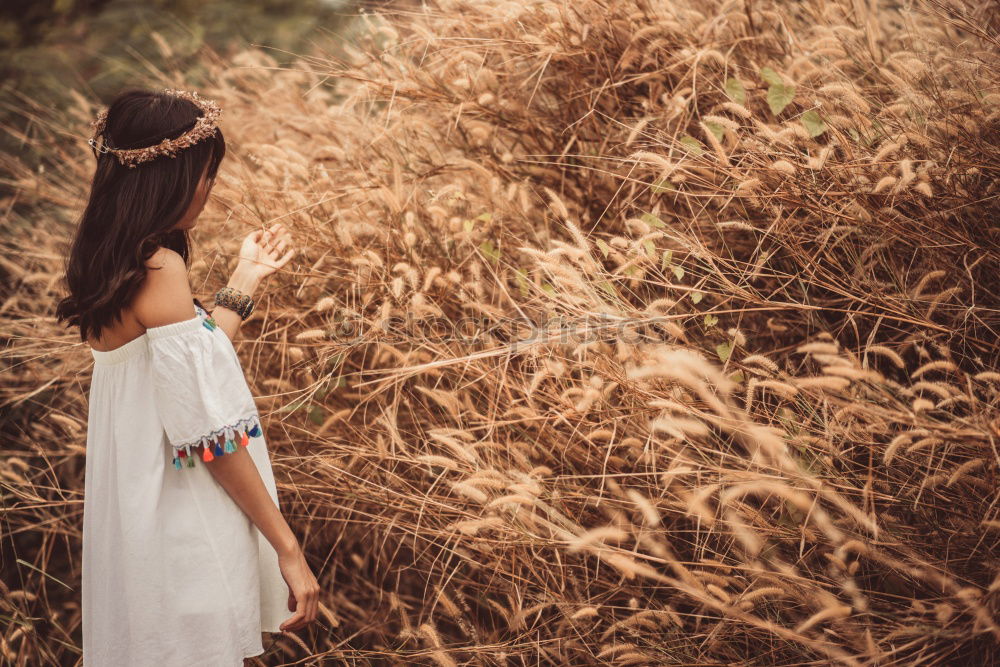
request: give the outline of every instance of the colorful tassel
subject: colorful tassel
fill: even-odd
[[[220,441],[215,437],[203,437],[199,443],[193,446],[197,449],[200,444],[202,448],[201,457],[205,462],[209,462],[220,456],[237,451],[240,446],[245,447],[249,445],[250,437],[259,437],[263,434],[258,418],[251,418],[251,427],[241,431],[236,428],[224,428],[222,434],[224,440]],[[191,449],[192,445],[188,444],[176,451],[173,461],[175,469],[181,469],[186,461],[187,467],[194,467],[194,459],[198,451],[192,454]]]
[[[203,325],[210,330],[214,331],[217,326],[216,321],[210,316],[203,320]]]

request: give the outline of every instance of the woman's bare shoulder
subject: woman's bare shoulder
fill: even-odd
[[[140,323],[147,328],[155,327],[194,318],[193,299],[187,275],[187,268],[182,256],[173,250],[161,247],[147,260],[146,265],[148,269],[146,277],[133,303],[133,312]]]
[[[175,273],[180,270],[186,274],[186,267],[183,257],[175,251],[169,248],[163,247],[159,247],[146,262],[146,268],[155,270],[166,269],[166,273]]]

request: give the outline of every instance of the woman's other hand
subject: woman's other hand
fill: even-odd
[[[296,613],[278,627],[282,632],[299,629],[312,622],[316,619],[318,608],[319,587],[316,579],[306,561],[303,551],[298,546],[284,553],[279,553],[279,569],[289,589],[288,610]]]
[[[258,230],[245,237],[240,250],[239,269],[251,272],[258,279],[262,279],[285,266],[292,257],[296,251],[290,234],[282,223],[276,223],[266,230]]]

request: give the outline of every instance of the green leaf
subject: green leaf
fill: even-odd
[[[655,244],[650,240],[644,241],[644,246],[647,256],[651,258],[655,257]]]
[[[494,247],[493,243],[489,240],[485,240],[479,247],[480,251],[492,261],[497,261],[500,256],[500,251]]]
[[[599,239],[595,242],[605,258],[609,256],[611,249],[609,245],[602,240]]]
[[[701,302],[703,298],[703,293],[698,291],[690,292],[690,297],[693,303],[697,304]]]
[[[721,362],[725,363],[729,358],[731,354],[733,347],[731,342],[724,342],[716,345],[715,349],[718,356]]]
[[[851,135],[852,140],[856,142],[860,142],[860,136],[855,128],[852,127],[848,129],[850,137]]]
[[[776,71],[769,67],[765,67],[761,69],[760,74],[761,78],[768,83],[774,85],[781,85],[784,83],[782,78]]]
[[[308,416],[310,421],[317,425],[322,425],[325,420],[326,411],[321,405],[314,405],[309,409]]]
[[[676,186],[668,180],[661,180],[654,183],[650,186],[653,193],[657,194],[668,191],[676,190]]]
[[[605,280],[598,283],[597,282],[597,286],[611,296],[615,295],[614,289],[612,285],[609,281]]]
[[[705,125],[715,137],[717,141],[722,141],[724,136],[724,130],[723,126],[718,123],[711,121],[705,121],[704,123]]]
[[[736,371],[729,376],[729,379],[733,382],[739,384],[745,381],[745,377],[742,371]]]
[[[656,216],[649,213],[645,213],[641,216],[641,220],[654,227],[659,228],[665,228],[666,224],[662,220]]]
[[[302,407],[308,403],[308,399],[300,398],[292,401],[288,404],[277,409],[278,412],[292,412],[297,410]]]
[[[463,224],[463,228],[465,232],[470,233],[475,226],[476,221],[489,222],[492,220],[492,213],[482,213],[473,219],[465,220]]]
[[[683,135],[679,141],[686,151],[696,156],[701,156],[704,152],[703,144],[693,137],[689,135]]]
[[[710,328],[715,326],[719,321],[716,315],[710,314],[706,314],[703,319],[704,319],[704,324],[706,328]]]
[[[746,103],[746,93],[743,84],[737,79],[733,77],[729,77],[725,83],[725,92],[735,103],[742,105]]]
[[[676,278],[680,280],[684,277],[685,273],[684,269],[679,266],[673,266],[673,272]]]
[[[794,86],[787,85],[780,83],[775,83],[768,88],[767,100],[770,108],[773,114],[777,116],[784,110],[794,97],[795,90]]]
[[[662,255],[661,264],[661,269],[665,270],[672,262],[672,250],[665,250]]]
[[[819,113],[815,110],[808,110],[801,116],[801,122],[811,137],[814,138],[824,133],[827,129],[823,120]]]
[[[526,271],[519,269],[515,269],[515,276],[520,292],[522,296],[527,296],[530,291]]]
[[[551,284],[547,283],[543,283],[540,288],[547,293],[554,296],[556,292],[555,288]]]

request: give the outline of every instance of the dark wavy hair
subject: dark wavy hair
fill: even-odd
[[[57,304],[56,313],[57,320],[79,328],[82,341],[99,337],[104,328],[121,319],[123,310],[128,306],[146,277],[146,262],[159,247],[174,249],[189,263],[189,239],[187,230],[174,229],[190,207],[203,172],[207,182],[214,179],[227,147],[220,128],[214,135],[178,152],[175,157],[161,156],[131,168],[121,164],[113,153],[95,153],[97,163],[88,198],[66,261],[65,280],[68,295]],[[127,90],[110,104],[102,140],[115,149],[131,149],[154,145],[166,138],[176,138],[192,127],[202,112],[193,102],[164,93],[142,90]]]

